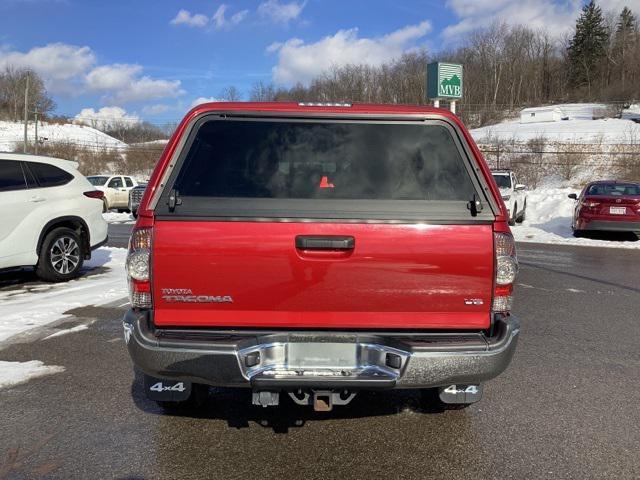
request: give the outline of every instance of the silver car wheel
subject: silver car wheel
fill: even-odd
[[[50,261],[53,268],[56,272],[65,275],[73,272],[76,268],[80,260],[80,247],[74,239],[70,237],[65,236],[57,239],[52,246],[50,250]]]

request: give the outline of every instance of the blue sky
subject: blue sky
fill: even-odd
[[[225,86],[234,85],[247,95],[253,83],[260,80],[285,85],[308,80],[333,64],[356,63],[380,64],[409,50],[419,48],[435,51],[454,45],[467,33],[497,20],[549,29],[559,36],[570,28],[582,4],[582,0],[305,0],[214,1],[210,0],[0,0],[0,68],[8,64],[33,68],[41,74],[58,105],[57,113],[73,116],[84,110],[84,115],[127,116],[161,122],[179,119],[198,99],[215,98]],[[640,11],[640,0],[610,0],[602,4],[617,9],[626,4]]]

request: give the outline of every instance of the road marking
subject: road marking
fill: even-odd
[[[130,302],[125,302],[127,303],[124,303],[120,305],[117,306],[117,308],[119,308],[123,307],[127,305],[129,305]]]

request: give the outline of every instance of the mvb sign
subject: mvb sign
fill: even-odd
[[[463,94],[463,67],[459,64],[455,64],[436,62],[428,65],[427,70],[427,91],[429,99],[461,99]]]

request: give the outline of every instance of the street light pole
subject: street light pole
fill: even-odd
[[[36,104],[35,111],[35,145],[35,153],[37,156],[38,152],[38,113],[37,106]]]
[[[28,113],[28,106],[29,84],[29,80],[30,76],[28,71],[26,77],[25,95],[24,106],[24,134],[23,153],[27,153],[27,135]]]

